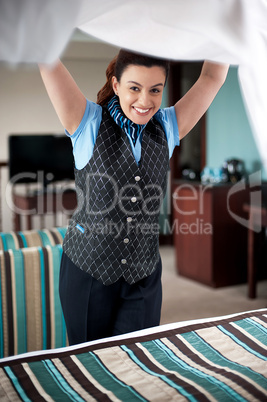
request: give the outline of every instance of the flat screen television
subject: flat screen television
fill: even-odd
[[[74,180],[74,161],[71,140],[66,135],[46,134],[31,135],[11,134],[9,138],[8,148],[9,152],[9,178],[13,184],[22,183],[29,183],[40,182],[45,187],[50,183],[67,179]]]

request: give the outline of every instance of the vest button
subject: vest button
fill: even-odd
[[[126,244],[129,243],[129,238],[124,238],[123,242]]]
[[[139,176],[135,176],[135,180],[136,182],[140,181],[141,177]]]
[[[127,219],[127,222],[131,223],[129,222],[132,222],[133,219],[131,217],[127,217],[126,221]]]
[[[126,264],[127,262],[127,260],[126,259],[122,259],[121,262],[122,264]]]
[[[134,203],[138,200],[137,199],[136,197],[132,197],[131,200],[132,203]]]

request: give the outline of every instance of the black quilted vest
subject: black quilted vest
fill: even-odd
[[[155,269],[159,259],[159,244],[158,240],[160,207],[166,191],[169,162],[168,146],[165,133],[159,123],[153,118],[147,125],[143,133],[141,159],[138,166],[135,159],[127,136],[114,121],[107,110],[103,107],[103,114],[92,157],[86,166],[80,170],[75,169],[75,180],[78,203],[77,208],[70,222],[63,244],[63,250],[75,265],[106,285],[112,284],[122,276],[130,285],[151,274]]]

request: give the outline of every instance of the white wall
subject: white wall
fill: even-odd
[[[8,161],[8,138],[9,134],[28,133],[62,133],[63,129],[54,111],[41,80],[38,68],[34,65],[24,65],[13,67],[8,66],[0,63],[0,161]],[[102,87],[105,82],[105,70],[110,60],[118,53],[116,48],[105,44],[93,42],[76,42],[72,41],[67,48],[62,57],[63,62],[67,67],[86,96],[95,102],[97,91]],[[8,170],[3,168],[1,177],[2,227],[0,230],[7,231],[12,229],[12,206],[8,205],[6,201],[6,192],[8,177]]]

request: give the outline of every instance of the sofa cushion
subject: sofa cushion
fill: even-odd
[[[3,357],[30,351],[62,347],[66,346],[67,342],[66,328],[60,302],[58,288],[60,264],[62,249],[61,245],[37,247],[24,248],[16,250],[0,251],[0,268],[1,272],[0,281],[0,357]]]
[[[18,249],[28,247],[41,246],[46,246],[48,245],[53,246],[57,244],[62,244],[67,228],[65,227],[59,227],[55,228],[39,230],[28,230],[16,232],[0,232],[0,250]]]

